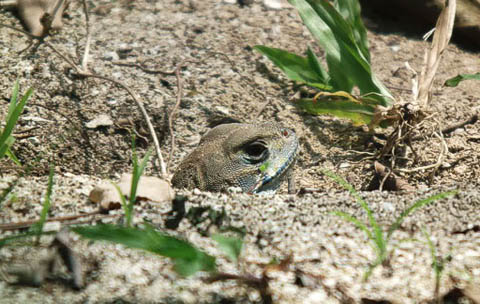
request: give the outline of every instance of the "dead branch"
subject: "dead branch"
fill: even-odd
[[[420,75],[418,86],[418,94],[416,97],[416,101],[418,102],[422,109],[427,109],[434,78],[440,62],[441,56],[448,44],[452,35],[456,9],[456,0],[446,0],[444,9],[441,12],[436,25],[431,48],[426,52],[425,59],[425,64]]]
[[[137,95],[126,85],[122,82],[109,77],[90,73],[82,68],[76,65],[72,60],[68,58],[60,52],[51,44],[42,37],[38,37],[24,31],[8,25],[0,24],[0,27],[6,27],[11,29],[22,33],[31,38],[39,41],[39,44],[43,44],[50,48],[53,52],[59,56],[73,68],[78,76],[96,78],[105,80],[113,83],[121,87],[126,90],[128,94],[132,97],[139,108],[146,122],[153,140],[156,152],[161,170],[161,174],[164,179],[168,178],[166,167],[161,151],[158,139],[150,119],[142,103]]]
[[[46,222],[67,222],[81,218],[93,216],[111,217],[122,216],[122,214],[102,214],[99,210],[94,212],[89,213],[67,216],[57,217],[53,217],[47,218]],[[15,230],[19,229],[28,228],[32,225],[39,221],[37,220],[30,220],[26,221],[13,223],[0,224],[0,230],[2,231]]]
[[[82,3],[85,16],[86,26],[86,42],[84,54],[81,66],[83,71],[87,71],[88,59],[90,47],[91,39],[91,35],[89,18],[89,14],[87,6],[86,0],[83,0]]]
[[[163,177],[166,181],[168,177],[165,162],[164,162],[160,147],[159,142],[152,124],[150,119],[142,103],[137,95],[126,85],[122,82],[109,77],[90,73],[81,72],[77,74],[80,76],[102,79],[113,83],[123,88],[132,97],[139,108],[146,122],[153,140],[157,156],[159,160],[161,171],[162,179]]]
[[[175,147],[175,135],[173,129],[173,124],[174,118],[181,102],[181,99],[183,95],[183,87],[182,80],[180,74],[180,70],[183,66],[184,62],[181,62],[177,67],[175,70],[175,73],[177,81],[177,87],[176,102],[169,116],[168,123],[171,141],[171,146],[169,156],[167,163],[167,167],[169,168],[173,155]]]
[[[440,141],[442,145],[442,150],[438,158],[436,163],[434,164],[429,165],[415,168],[411,169],[396,169],[399,171],[407,173],[417,172],[434,168],[436,169],[442,165],[445,156],[448,152],[448,147],[443,137],[443,135],[440,131],[440,136],[436,131],[434,134]]]
[[[159,69],[151,69],[147,67],[146,68],[145,62],[139,63],[135,63],[120,61],[113,61],[112,64],[121,66],[132,67],[138,68],[144,72],[150,74],[156,74],[171,75],[175,75],[176,68],[172,71],[166,71]]]

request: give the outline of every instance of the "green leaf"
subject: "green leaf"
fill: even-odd
[[[309,59],[297,55],[284,50],[273,48],[265,47],[267,46],[258,45],[253,48],[255,49],[268,58],[279,68],[284,72],[289,79],[300,82],[307,83],[317,83],[324,84],[325,79],[322,74],[317,74],[317,70],[312,67],[313,62],[310,62]]]
[[[331,79],[330,83],[335,91],[341,90],[351,92],[354,86],[358,87],[362,95],[374,92],[380,94],[373,97],[383,106],[387,106],[391,105],[393,98],[386,88],[373,74],[369,63],[368,56],[363,55],[366,51],[365,47],[361,47],[357,44],[353,30],[349,23],[343,19],[342,15],[327,1],[305,0],[289,0],[289,2],[297,8],[304,23],[310,31],[320,46],[325,50],[329,74]],[[359,30],[357,36],[361,36]]]
[[[243,243],[242,239],[237,238],[233,237],[228,237],[221,234],[215,234],[210,237],[218,243],[218,247],[224,252],[229,259],[235,262],[237,261],[242,249]]]
[[[460,74],[456,76],[445,81],[444,85],[447,86],[452,87],[456,87],[461,81],[468,80],[480,80],[480,71],[479,73],[471,74]]]
[[[361,8],[358,0],[335,0],[334,4],[337,10],[342,16],[349,24],[353,32],[355,42],[358,46],[362,52],[363,56],[370,62],[370,55],[368,45],[367,32],[365,27],[361,18]]]
[[[307,52],[307,60],[310,67],[316,74],[321,80],[320,82],[323,84],[327,84],[329,81],[329,77],[327,72],[322,66],[319,61],[317,57],[310,47],[308,47]],[[334,88],[330,88],[330,90],[332,89]]]
[[[168,235],[155,230],[150,226],[145,223],[145,229],[140,229],[102,224],[101,225],[77,227],[70,228],[75,232],[88,239],[108,241],[124,245],[131,248],[142,249],[162,256],[171,258],[175,264],[175,270],[181,275],[186,277],[194,274],[199,271],[206,271],[210,272],[215,270],[215,258],[203,252],[196,248],[188,242]]]
[[[322,173],[328,176],[334,180],[343,187],[350,192],[350,193],[357,201],[365,211],[366,211],[370,226],[372,227],[374,234],[370,234],[369,238],[376,244],[379,251],[379,255],[384,256],[386,252],[387,240],[383,237],[383,232],[380,226],[377,222],[374,216],[372,211],[369,207],[367,203],[357,192],[349,183],[339,176],[328,170],[324,169],[323,168]]]
[[[313,99],[301,99],[295,102],[295,105],[310,113],[315,115],[326,114],[333,115],[340,118],[344,118],[352,120],[357,125],[365,124],[369,125],[372,120],[374,112],[374,107],[370,105],[366,105],[348,100],[329,100],[313,101]]]

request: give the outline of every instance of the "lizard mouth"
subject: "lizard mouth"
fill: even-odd
[[[265,191],[272,191],[276,190],[284,179],[292,165],[295,161],[297,154],[298,147],[298,143],[295,139],[284,151],[279,151],[278,156],[272,159],[268,160],[262,164],[259,169],[261,173],[262,173],[258,182],[253,186],[251,191],[248,192],[253,193],[257,193]],[[288,153],[284,152],[288,151]]]

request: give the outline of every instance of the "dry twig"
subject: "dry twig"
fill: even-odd
[[[71,66],[75,70],[77,75],[83,77],[88,77],[102,79],[113,83],[121,87],[126,90],[128,94],[132,97],[139,108],[146,122],[153,140],[156,152],[161,170],[161,174],[164,179],[168,179],[166,167],[161,151],[158,139],[150,119],[139,97],[126,85],[122,82],[109,77],[95,74],[89,72],[78,66],[70,59],[57,50],[56,48],[42,37],[37,37],[29,33],[11,26],[3,24],[0,24],[0,27],[6,27],[24,34],[31,38],[39,41],[51,49],[55,53]],[[84,63],[86,65],[87,60],[85,60]],[[89,42],[87,38],[87,43]]]
[[[169,116],[168,123],[171,141],[171,146],[169,156],[167,163],[167,168],[169,168],[173,155],[175,147],[175,135],[173,129],[173,124],[174,118],[181,102],[181,99],[183,95],[183,86],[180,74],[180,70],[183,66],[184,62],[183,60],[177,67],[175,70],[175,74],[177,81],[177,87],[176,102]]]
[[[93,216],[112,217],[122,216],[122,214],[102,214],[99,210],[94,212],[88,213],[69,216],[55,217],[46,218],[46,222],[69,222],[80,218]],[[13,223],[0,224],[0,230],[2,231],[15,230],[29,227],[39,221],[37,220],[30,220],[26,221]]]
[[[88,59],[90,47],[91,39],[90,23],[89,20],[90,20],[86,0],[83,0],[82,3],[85,16],[86,26],[86,44],[81,66],[83,71],[87,71]]]

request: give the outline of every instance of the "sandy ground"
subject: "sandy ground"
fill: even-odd
[[[342,209],[366,219],[360,207],[335,183],[320,173],[321,168],[328,168],[349,181],[355,188],[365,190],[374,175],[370,155],[376,149],[366,143],[370,137],[364,128],[352,126],[349,122],[329,117],[315,117],[298,111],[291,102],[294,94],[291,84],[273,65],[251,48],[258,43],[303,54],[309,45],[322,54],[294,10],[288,7],[278,10],[269,9],[259,1],[247,6],[213,1],[98,1],[90,7],[92,39],[89,67],[93,72],[123,81],[140,96],[151,118],[165,156],[171,151],[167,119],[176,99],[176,76],[148,72],[118,63],[145,63],[151,70],[172,71],[180,62],[185,61],[181,74],[185,93],[174,123],[177,146],[170,164],[170,172],[196,145],[208,128],[208,120],[217,115],[227,115],[248,122],[273,120],[294,127],[301,140],[301,149],[295,170],[299,188],[316,188],[321,193],[291,196],[282,194],[262,197],[234,193],[222,194],[187,192],[189,206],[203,205],[218,209],[224,207],[235,225],[246,227],[245,249],[239,266],[226,261],[208,238],[202,237],[191,223],[184,221],[177,232],[219,258],[218,264],[222,271],[260,275],[262,267],[258,264],[292,255],[293,261],[287,271],[272,275],[269,287],[277,303],[361,302],[362,298],[387,300],[396,303],[423,303],[432,299],[434,287],[432,256],[426,244],[422,226],[431,235],[440,257],[452,256],[440,284],[441,294],[469,284],[479,284],[480,270],[479,194],[480,154],[479,123],[464,125],[445,137],[449,149],[441,166],[432,177],[430,170],[401,174],[417,191],[413,193],[362,192],[373,207],[379,221],[388,226],[405,207],[419,198],[454,188],[461,189],[458,195],[421,210],[408,219],[392,240],[393,251],[390,264],[378,267],[367,284],[360,281],[366,266],[375,259],[374,252],[362,231],[328,212]],[[130,129],[138,133],[137,145],[142,153],[151,144],[146,125],[136,105],[124,90],[102,80],[79,79],[68,64],[44,45],[18,53],[30,44],[23,34],[2,27],[0,34],[0,76],[1,100],[0,117],[4,117],[14,80],[18,78],[24,91],[30,86],[36,89],[16,130],[15,155],[33,169],[15,188],[13,198],[2,205],[1,222],[8,223],[38,218],[49,163],[54,163],[56,180],[54,202],[50,216],[70,215],[97,210],[87,199],[88,191],[102,178],[117,179],[122,172],[130,172]],[[249,303],[259,301],[258,291],[232,282],[205,284],[199,276],[183,280],[174,273],[168,260],[117,246],[77,241],[74,246],[85,262],[87,287],[81,291],[74,291],[55,280],[38,288],[14,286],[1,282],[1,301],[15,303],[28,296],[45,303],[79,302],[88,303],[123,301],[150,303],[219,302]],[[413,147],[418,156],[415,160],[411,151],[401,165],[408,170],[435,163],[443,146],[433,132],[467,120],[480,112],[480,86],[473,81],[464,82],[456,88],[440,87],[445,80],[460,73],[474,73],[480,70],[479,53],[450,45],[439,68],[431,106],[433,117],[419,129]],[[387,33],[381,21],[371,16],[366,20],[374,70],[399,101],[410,101],[410,74],[404,66],[406,61],[419,72],[428,43],[420,40],[422,34],[405,36],[400,25]],[[75,62],[80,62],[85,43],[85,21],[81,7],[72,5],[67,14],[63,30],[48,41]],[[37,258],[43,251],[21,247],[1,251],[2,265]],[[169,210],[169,206],[146,206],[137,210],[162,227],[165,218],[161,213]],[[3,189],[20,171],[9,162],[3,161],[0,165]],[[107,114],[115,124],[91,129],[86,124],[102,114]],[[19,20],[9,11],[1,11],[0,22],[22,28]],[[156,174],[157,168],[149,165],[148,174]],[[388,135],[391,129],[376,131]]]

